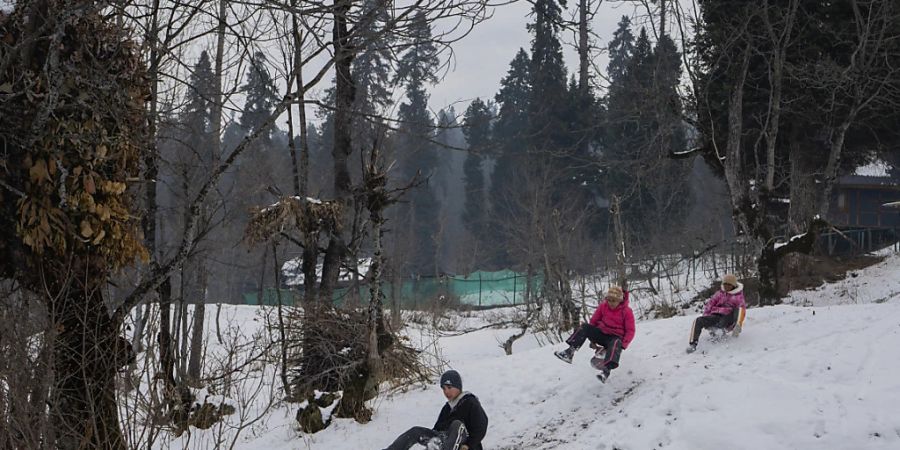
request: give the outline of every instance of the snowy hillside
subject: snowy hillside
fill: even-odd
[[[465,389],[478,395],[490,419],[485,449],[900,449],[900,422],[896,415],[900,402],[900,258],[896,255],[841,282],[808,292],[795,293],[790,301],[811,306],[784,305],[750,310],[741,337],[714,344],[704,335],[698,352],[689,356],[684,353],[693,316],[639,322],[637,335],[606,385],[597,381],[589,364],[590,350],[584,347],[571,366],[552,356],[553,346],[539,346],[534,336],[517,341],[512,356],[505,356],[498,343],[515,331],[491,329],[440,339],[441,355],[462,374]],[[439,389],[435,385],[376,399],[374,420],[365,426],[342,418],[317,435],[303,435],[294,430],[295,406],[279,406],[239,439],[235,448],[274,450],[303,449],[379,449],[387,446],[397,435],[413,425],[431,426],[444,400]],[[195,431],[188,448],[211,448],[202,431]],[[161,448],[182,448],[186,440],[162,444]]]

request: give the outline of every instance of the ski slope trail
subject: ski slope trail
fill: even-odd
[[[684,353],[693,316],[638,323],[637,336],[608,382],[601,385],[589,364],[590,350],[584,347],[571,366],[554,358],[551,346],[538,347],[532,340],[517,346],[515,354],[506,357],[496,343],[505,339],[513,330],[486,330],[441,340],[444,356],[462,375],[465,389],[478,395],[490,418],[490,428],[484,443],[488,449],[759,449],[900,449],[900,423],[895,416],[900,401],[900,302],[812,307],[781,306],[750,309],[742,336],[713,344],[705,333],[697,353]],[[321,433],[305,438],[306,447],[319,449],[379,449],[387,446],[395,436],[414,425],[431,426],[444,400],[436,386],[379,399],[372,422],[363,426],[341,419]]]

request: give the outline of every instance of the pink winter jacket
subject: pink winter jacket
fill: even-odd
[[[746,307],[742,284],[738,283],[737,287],[730,291],[719,290],[709,299],[704,308],[703,315],[707,316],[716,314],[725,315],[730,314],[734,308]]]
[[[618,336],[622,338],[622,349],[627,348],[635,335],[635,321],[633,313],[629,305],[629,292],[624,290],[624,300],[615,308],[611,308],[605,299],[597,308],[588,323],[593,326],[599,328],[603,333]]]

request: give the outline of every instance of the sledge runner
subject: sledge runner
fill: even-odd
[[[433,428],[413,427],[402,434],[385,450],[408,450],[414,445],[419,444],[430,449],[435,445],[439,445],[441,450],[484,450],[480,442],[485,436],[488,424],[488,419],[478,399],[474,394],[462,391],[462,380],[458,372],[454,370],[448,370],[440,378],[440,385],[444,395],[448,401],[441,410],[438,418]]]
[[[696,349],[701,332],[704,328],[713,329],[721,329],[726,332],[730,331],[736,336],[740,333],[746,311],[746,305],[742,285],[733,274],[728,274],[723,277],[720,289],[708,300],[704,308],[703,315],[695,319],[691,330],[691,334],[687,353],[693,353]]]
[[[589,339],[592,343],[592,347],[603,347],[605,353],[601,359],[598,352],[592,360],[592,365],[599,370],[598,379],[605,383],[609,376],[611,370],[618,367],[621,351],[627,348],[635,335],[635,322],[633,313],[629,305],[629,291],[623,291],[619,286],[613,286],[608,289],[605,301],[600,303],[588,323],[583,324],[565,341],[570,347],[553,353],[560,359],[570,364],[575,352]]]

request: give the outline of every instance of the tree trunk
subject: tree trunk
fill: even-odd
[[[402,278],[399,271],[396,267],[396,265],[392,265],[392,269],[390,273],[391,277],[392,297],[392,319],[393,329],[397,330],[400,328],[402,321],[402,315],[401,311],[403,306],[402,303]]]
[[[614,246],[616,257],[616,262],[617,284],[624,290],[628,289],[627,285],[626,256],[625,238],[623,225],[621,219],[621,207],[618,195],[613,195],[611,205],[611,211],[613,215],[615,236]]]
[[[213,150],[213,164],[218,166],[222,152],[221,144],[222,132],[223,99],[222,88],[223,66],[226,24],[227,16],[227,4],[226,0],[220,0],[218,14],[217,39],[214,67],[213,86],[214,91],[213,94],[211,116],[211,122],[212,128],[211,133],[215,147]]]
[[[554,308],[558,308],[559,314],[557,321],[560,330],[568,332],[575,328],[578,322],[578,314],[571,295],[571,288],[566,277],[564,264],[559,258],[555,258],[545,254],[544,262],[545,286],[548,298]]]
[[[768,12],[769,2],[763,2],[762,6],[765,10],[763,15],[765,19],[769,36],[773,46],[773,60],[769,74],[769,82],[771,86],[771,91],[769,103],[769,112],[765,131],[766,147],[766,175],[764,187],[767,192],[772,192],[774,188],[775,164],[775,157],[777,140],[780,129],[780,120],[782,105],[784,65],[787,53],[787,47],[791,41],[791,36],[799,1],[791,0],[787,17],[785,17],[785,29],[780,33],[776,33],[775,26],[772,22]]]
[[[305,91],[303,85],[302,45],[303,41],[302,32],[296,14],[292,14],[292,24],[295,50],[293,67],[296,84],[296,91],[295,95],[299,103],[298,114],[300,133],[300,160],[298,164],[293,132],[292,118],[290,126],[290,139],[296,196],[308,196],[308,183],[309,151],[305,104]],[[296,7],[297,0],[292,0],[291,7]]]
[[[178,346],[177,361],[177,380],[183,384],[186,377],[188,354],[188,317],[186,292],[188,284],[184,280],[184,276],[185,272],[183,271],[177,318],[176,320],[178,329],[176,333],[176,341]]]
[[[774,304],[778,301],[777,286],[777,261],[771,234],[766,222],[766,199],[752,198],[750,188],[751,175],[742,171],[743,105],[744,86],[749,65],[750,49],[745,49],[740,70],[729,101],[727,149],[724,156],[725,174],[733,209],[733,216],[741,234],[756,242],[759,249],[757,264],[760,288],[759,292],[761,305]]]
[[[802,233],[807,229],[810,222],[817,212],[817,205],[816,200],[819,187],[819,180],[818,175],[821,167],[815,154],[811,154],[810,149],[801,147],[800,143],[796,140],[791,144],[790,161],[791,167],[790,190],[790,197],[788,229],[789,234],[786,238]]]
[[[174,388],[175,384],[174,371],[174,361],[172,349],[171,328],[171,278],[167,276],[159,288],[160,317],[159,346],[161,374],[168,388]]]
[[[816,212],[823,218],[827,216],[832,191],[837,179],[837,174],[842,154],[843,146],[848,129],[855,118],[857,109],[856,104],[843,123],[830,132],[830,143],[829,156],[822,181],[823,184],[820,195],[817,199]]]
[[[301,269],[304,275],[304,303],[306,308],[313,307],[318,303],[317,291],[317,276],[316,271],[318,260],[318,245],[317,232],[311,231],[306,233],[302,255]]]
[[[659,36],[660,38],[666,35],[666,21],[667,17],[666,2],[665,0],[659,0],[660,8]]]
[[[348,30],[348,13],[352,2],[348,0],[336,0],[334,9],[333,42],[335,49],[335,86],[334,145],[332,152],[334,172],[334,188],[336,199],[346,211],[350,210],[352,181],[349,172],[348,161],[352,151],[352,111],[355,94],[355,87],[351,73],[351,65],[353,58],[353,49]],[[346,252],[346,243],[341,230],[331,230],[324,258],[319,297],[322,302],[331,303],[339,276],[340,264]]]
[[[280,275],[280,265],[277,250],[277,243],[273,242],[272,244],[274,267],[274,277],[276,289],[278,324],[279,337],[281,344],[281,348],[280,375],[287,398],[291,398],[291,391],[290,384],[288,380],[287,369],[287,343],[283,310],[283,302],[280,288],[281,282]]]
[[[214,67],[214,96],[211,114],[212,131],[211,131],[213,142],[215,146],[213,153],[213,165],[216,166],[221,162],[222,148],[223,96],[222,80],[223,74],[225,35],[227,24],[227,14],[228,6],[226,0],[220,0],[218,14],[217,39]],[[199,312],[200,324],[205,323],[205,306],[207,299],[208,276],[204,263],[203,272],[204,277],[202,285],[203,289],[203,304]],[[222,344],[222,338],[219,320],[221,311],[221,298],[216,299],[217,307],[215,317],[216,334],[218,342]],[[195,369],[188,368],[190,374],[194,369],[198,380],[202,372],[202,368],[198,363]],[[202,339],[198,348],[202,348]],[[204,327],[201,324],[201,334]],[[191,367],[195,367],[192,361]]]
[[[370,205],[370,217],[372,222],[373,242],[374,247],[369,280],[370,300],[368,310],[368,327],[369,334],[367,363],[369,367],[369,375],[373,383],[377,384],[380,380],[383,370],[381,356],[381,349],[379,345],[380,336],[386,333],[383,314],[383,301],[384,297],[381,287],[381,278],[383,263],[382,228],[384,220],[381,211],[378,206]]]
[[[810,142],[804,137],[792,136],[790,146],[790,186],[788,223],[787,234],[783,239],[788,242],[795,236],[807,232],[818,211],[818,205],[817,201],[821,187],[819,175],[824,168],[816,153],[809,148]],[[808,265],[808,256],[803,252],[792,252],[784,255],[780,259],[778,276],[784,279],[779,279],[777,285],[784,285],[788,290],[792,288],[790,284],[792,279],[797,276],[802,276],[805,269]]]
[[[50,402],[50,411],[56,426],[56,448],[63,450],[99,449],[104,450],[126,450],[126,444],[119,424],[115,385],[117,369],[126,364],[125,360],[113,356],[125,353],[124,343],[128,341],[119,338],[119,328],[109,315],[100,288],[86,288],[76,282],[60,297],[52,301],[50,319],[59,332],[54,343],[54,369],[56,380]]]
[[[586,96],[589,91],[589,56],[588,21],[588,9],[590,5],[590,0],[579,0],[578,46],[579,66],[579,90],[582,96]]]
[[[208,285],[208,275],[206,265],[202,258],[197,269],[197,279],[200,296],[196,301],[194,307],[193,324],[191,333],[190,356],[188,364],[187,375],[188,379],[193,383],[198,383],[201,378],[202,372],[202,367],[201,365],[204,352],[203,344],[204,340],[205,318],[205,306],[207,301]]]
[[[777,303],[779,298],[778,289],[778,260],[772,244],[763,246],[758,257],[757,266],[759,281],[759,297],[760,305],[772,305]]]
[[[150,316],[151,312],[151,303],[148,302],[143,305],[139,304],[137,307],[137,317],[135,323],[135,331],[133,337],[132,344],[135,352],[140,353],[144,351],[143,340],[143,334],[146,323]]]
[[[144,233],[146,248],[152,260],[149,273],[154,273],[159,267],[156,241],[157,225],[157,197],[158,163],[159,156],[157,138],[158,98],[158,83],[154,82],[151,85],[151,95],[148,103],[148,132],[151,148],[145,153],[142,179],[147,181],[145,187],[146,212],[142,219],[142,229]],[[158,336],[162,377],[168,387],[174,386],[173,368],[171,350],[170,319],[171,287],[170,279],[168,275],[156,290],[160,305],[160,331]],[[151,23],[146,42],[150,48],[148,78],[152,80],[159,80],[159,54],[158,41],[160,0],[153,0]]]
[[[265,270],[268,248],[264,247],[261,261],[261,265],[259,283],[257,294],[258,296],[257,301],[257,305],[264,305],[265,297]]]

